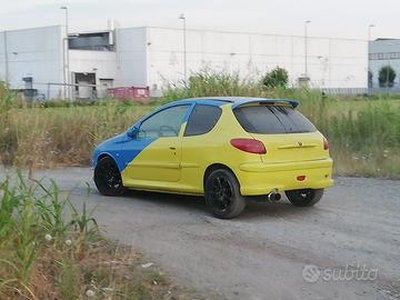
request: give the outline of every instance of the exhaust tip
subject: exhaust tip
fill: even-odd
[[[268,195],[268,200],[274,202],[276,202],[280,200],[281,198],[281,194],[276,192],[270,192]]]

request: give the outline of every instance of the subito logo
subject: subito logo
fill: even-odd
[[[316,283],[319,279],[321,275],[321,271],[318,266],[312,265],[305,265],[303,268],[302,272],[302,276],[305,281],[309,283]]]

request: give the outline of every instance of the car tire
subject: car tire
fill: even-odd
[[[312,206],[318,202],[319,202],[323,195],[324,191],[324,189],[300,189],[302,190],[297,190],[285,191],[285,194],[288,199],[294,206],[303,207],[308,207]]]
[[[94,181],[97,188],[100,193],[107,196],[118,196],[123,194],[125,190],[122,181],[121,175],[117,165],[111,157],[106,156],[100,159],[94,171]]]
[[[205,181],[205,201],[212,214],[217,217],[223,219],[228,219],[233,218],[242,213],[246,205],[246,199],[241,195],[238,181],[231,171],[224,169],[218,169],[211,172],[207,177]]]

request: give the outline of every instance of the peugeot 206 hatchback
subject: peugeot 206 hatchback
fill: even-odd
[[[219,218],[232,218],[237,216],[244,210],[247,200],[253,198],[278,201],[283,193],[294,206],[312,206],[321,199],[324,189],[333,185],[332,174],[332,160],[330,156],[328,142],[309,120],[296,110],[299,102],[292,100],[275,100],[256,98],[230,97],[210,97],[176,101],[165,105],[140,120],[125,132],[102,143],[94,150],[92,161],[94,169],[94,181],[101,194],[113,196],[120,195],[127,189],[153,191],[194,195],[204,195],[207,205],[212,213]]]

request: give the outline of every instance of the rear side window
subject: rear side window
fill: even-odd
[[[262,106],[247,106],[236,108],[234,111],[235,116],[243,128],[249,133],[270,134],[293,133],[313,132],[317,130],[314,125],[300,113],[291,107],[281,106],[264,105]]]
[[[188,120],[184,136],[191,136],[204,134],[212,130],[218,121],[221,115],[222,111],[219,107],[212,106],[206,105],[196,105],[193,110]]]

